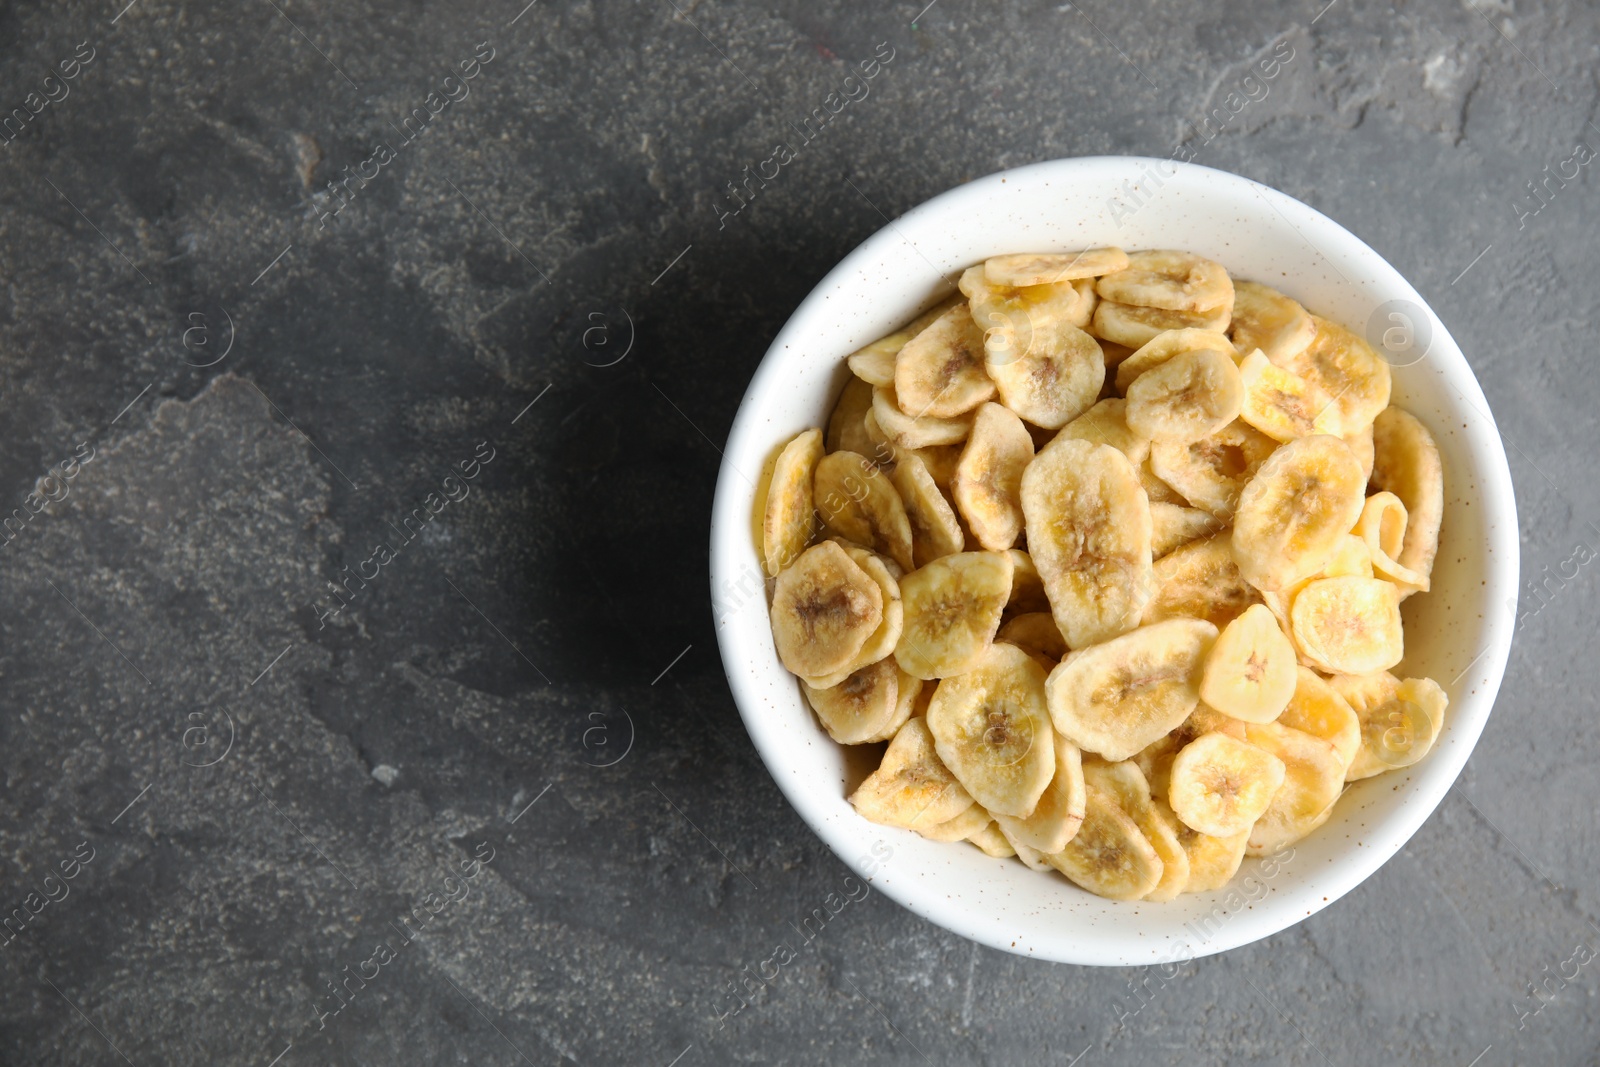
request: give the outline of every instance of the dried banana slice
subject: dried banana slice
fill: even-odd
[[[1138,376],[1127,390],[1126,418],[1130,429],[1144,437],[1189,442],[1220,432],[1239,416],[1244,393],[1238,369],[1229,356],[1212,348],[1181,353]]]
[[[1331,743],[1280,723],[1247,725],[1246,741],[1278,758],[1286,768],[1283,783],[1273,796],[1269,807],[1252,826],[1246,852],[1252,856],[1264,856],[1290,846],[1324,823],[1328,818],[1343,789],[1345,764]]]
[[[1231,519],[1244,487],[1278,446],[1278,442],[1241,420],[1235,420],[1213,434],[1188,442],[1160,438],[1152,444],[1150,458],[1153,472],[1192,504],[1225,521]]]
[[[1124,361],[1132,355],[1135,349],[1112,341],[1096,338],[1101,349],[1108,372],[1114,372],[1120,365]],[[1084,327],[1087,331],[1092,326],[1092,322]],[[1114,379],[1114,374],[1108,374],[1108,380]]]
[[[1059,628],[1071,647],[1081,648],[1135,628],[1153,589],[1149,508],[1135,470],[1125,455],[1110,446],[1075,440],[1055,441],[1024,470],[1021,498],[1030,555],[1041,576]]]
[[[1189,876],[1188,858],[1177,837],[1177,821],[1166,804],[1153,801],[1148,783],[1137,765],[1128,761],[1112,763],[1093,757],[1084,763],[1085,782],[1091,787],[1115,797],[1124,813],[1130,817],[1155,850],[1162,862],[1162,874],[1159,882],[1143,899],[1159,902],[1173,899],[1183,891]]]
[[[830,416],[825,436],[825,448],[827,452],[846,451],[861,453],[872,452],[872,443],[865,430],[863,419],[873,405],[873,388],[859,378],[851,377],[844,387]]]
[[[1050,611],[1050,605],[1039,573],[1028,553],[1019,549],[1010,549],[1007,554],[1013,561],[1013,578],[1011,592],[1006,605],[1006,612],[1014,614]]]
[[[1360,462],[1366,479],[1370,481],[1373,472],[1375,459],[1374,431],[1372,426],[1367,426],[1358,431],[1341,436]]]
[[[1003,643],[990,645],[974,668],[960,675],[941,679],[928,710],[927,722],[940,758],[965,788],[992,815],[1025,818],[1031,814],[1057,771],[1054,734],[1045,700],[1045,672],[1022,649]]]
[[[997,630],[1012,582],[1013,562],[1006,553],[970,552],[947,555],[907,574],[900,582],[905,624],[894,654],[901,667],[914,677],[930,680],[962,674],[977,667],[983,660]]]
[[[968,307],[958,304],[947,311],[905,345],[896,356],[894,387],[901,412],[909,417],[955,418],[995,396],[995,385],[983,368],[984,348],[983,332],[974,322]]]
[[[816,465],[813,481],[814,501],[824,523],[829,529],[856,543],[887,555],[906,570],[913,566],[911,525],[900,497],[888,477],[863,455],[848,451],[839,451],[824,456]]]
[[[1125,304],[1176,311],[1199,312],[1232,305],[1234,298],[1234,285],[1226,271],[1220,264],[1188,252],[1171,250],[1147,250],[1128,254],[1128,267],[1097,279],[1096,290],[1102,298]]]
[[[950,487],[964,444],[955,443],[916,449],[912,450],[923,462],[937,487],[948,497]]]
[[[1082,331],[1086,331],[1092,322],[1093,312],[1099,301],[1098,296],[1095,291],[1093,278],[1077,279],[1072,283],[1080,300],[1069,317],[1070,323]]]
[[[822,542],[806,550],[776,579],[771,610],[772,624],[776,648],[785,667],[799,676],[824,676],[848,667],[883,622],[884,596],[877,582],[835,542]]]
[[[1339,434],[1348,434],[1372,424],[1377,415],[1388,406],[1391,393],[1391,368],[1362,338],[1337,324],[1313,315],[1316,333],[1310,345],[1297,355],[1287,358],[1279,365],[1297,374],[1339,411]]]
[[[1328,680],[1329,685],[1343,697],[1357,715],[1361,725],[1361,744],[1345,775],[1347,781],[1354,781],[1413,764],[1427,754],[1441,731],[1448,698],[1439,685],[1430,679],[1408,679],[1403,682],[1385,670],[1366,675],[1336,675]]]
[[[1368,497],[1354,532],[1367,546],[1373,573],[1396,584],[1402,598],[1413,592],[1428,591],[1431,579],[1399,564],[1397,557],[1403,555],[1408,518],[1405,506],[1397,495],[1384,491]]]
[[[895,389],[889,385],[872,388],[870,409],[881,430],[897,448],[922,449],[934,446],[954,444],[965,440],[970,430],[971,416],[954,418],[916,417],[908,416],[901,410]]]
[[[1094,334],[1099,338],[1135,349],[1142,347],[1164,332],[1185,329],[1201,329],[1220,332],[1226,330],[1231,318],[1231,305],[1226,305],[1204,312],[1177,311],[1125,304],[1105,298],[1104,294],[1095,309],[1092,324]]]
[[[1443,510],[1443,475],[1440,454],[1431,434],[1413,415],[1399,408],[1390,407],[1379,415],[1373,425],[1374,461],[1370,482],[1375,490],[1393,492],[1408,511],[1403,549],[1395,561],[1421,578],[1429,580],[1436,555]]]
[[[1087,320],[1082,293],[1070,281],[1019,289],[997,286],[984,281],[982,268],[971,268],[961,277],[961,288],[970,298],[971,314],[984,334],[984,368],[1006,406],[1034,425],[1056,430],[1094,403],[1105,376],[1103,355],[1094,340],[1078,326]]]
[[[1206,658],[1199,693],[1204,703],[1232,717],[1249,723],[1267,723],[1277,719],[1289,702],[1295,690],[1298,664],[1295,650],[1270,611],[1263,605],[1256,603],[1224,627]]]
[[[914,565],[920,567],[941,557],[962,551],[964,547],[964,534],[953,509],[929,471],[922,453],[912,450],[904,450],[888,476],[902,501],[912,531],[912,553]]]
[[[1020,253],[992,257],[983,264],[984,277],[988,284],[996,286],[1023,287],[1055,283],[1071,280],[1089,279],[1125,269],[1130,259],[1119,247],[1103,247],[1068,253]]]
[[[1081,748],[1111,761],[1126,760],[1181,724],[1196,707],[1203,660],[1217,634],[1215,626],[1195,619],[1175,619],[1156,623],[1070,654],[1050,673],[1046,690],[1050,713],[1057,730]]]
[[[922,717],[913,717],[904,724],[889,743],[879,766],[850,797],[849,801],[862,816],[881,825],[912,829],[931,828],[959,816],[974,805],[973,799],[938,758],[931,732]]]
[[[1119,900],[1138,900],[1157,887],[1162,875],[1162,860],[1149,841],[1111,795],[1096,789],[1088,789],[1086,799],[1084,820],[1077,833],[1063,850],[1045,856],[1048,863],[1077,885],[1099,896]]]
[[[1272,363],[1259,348],[1248,353],[1239,365],[1244,394],[1240,415],[1241,420],[1273,439],[1284,442],[1316,434],[1342,434],[1342,411],[1296,374]]]
[[[1359,463],[1342,439],[1317,434],[1290,442],[1275,450],[1244,489],[1234,516],[1232,543],[1239,570],[1257,589],[1283,589],[1308,574],[1315,573],[1327,560],[1359,517],[1365,498]]]
[[[940,842],[954,842],[968,839],[981,832],[993,821],[981,805],[975,803],[965,811],[952,819],[931,827],[918,828],[917,832],[927,839]]]
[[[1310,345],[1316,334],[1316,325],[1312,318],[1297,301],[1267,286],[1248,281],[1234,281],[1233,321],[1230,326],[1230,335],[1237,349],[1243,353],[1260,348],[1269,360],[1280,364],[1300,354]]]
[[[1000,831],[992,819],[984,828],[966,839],[990,857],[999,858],[1009,858],[1017,855],[1015,850]]]
[[[1079,750],[1067,740],[1055,735],[1055,773],[1048,787],[1041,795],[1031,814],[1024,819],[996,813],[995,820],[1008,842],[1019,842],[1041,853],[1055,853],[1064,848],[1077,832],[1084,819],[1086,796],[1082,759]]]
[[[1189,876],[1184,892],[1189,893],[1214,891],[1223,887],[1233,878],[1242,863],[1250,834],[1249,830],[1225,837],[1216,837],[1193,830],[1178,819],[1177,824],[1177,837],[1186,854],[1189,865]]]
[[[1222,733],[1211,733],[1201,736],[1183,749],[1173,761],[1167,799],[1180,820],[1195,830],[1220,838],[1248,831],[1270,805],[1285,776],[1285,764],[1273,754]]]
[[[1393,667],[1403,657],[1403,634],[1398,589],[1387,580],[1355,576],[1346,576],[1313,580],[1295,595],[1290,606],[1291,633],[1298,648],[1312,666],[1329,673],[1364,674]]]
[[[1054,664],[1066,656],[1068,649],[1051,614],[1047,612],[1032,612],[1013,616],[1002,625],[995,640],[1013,644],[1027,652],[1037,654],[1050,661],[1045,670],[1053,668]]]
[[[905,345],[962,300],[957,296],[942,301],[901,329],[865,346],[847,358],[847,364],[855,375],[874,386],[893,384],[895,369],[895,358]]]
[[[1109,445],[1121,452],[1136,466],[1144,462],[1151,450],[1151,441],[1130,429],[1126,420],[1126,401],[1119,398],[1107,398],[1097,402],[1085,412],[1062,427],[1054,441],[1080,440]]]
[[[980,546],[991,551],[1007,551],[1016,541],[1023,524],[1020,495],[1023,471],[1035,456],[1032,439],[1016,414],[999,404],[985,403],[977,409],[971,431],[951,485],[953,500]]]
[[[1207,511],[1169,503],[1151,502],[1150,507],[1152,522],[1152,556],[1156,561],[1181,546],[1216,533],[1223,527],[1223,521]]]
[[[1188,506],[1190,502],[1153,472],[1150,460],[1147,456],[1143,463],[1139,465],[1139,476],[1141,487],[1145,489],[1148,500],[1152,503],[1167,503]]]
[[[896,576],[901,571],[893,561],[878,556],[865,548],[841,542],[847,554],[879,586],[883,599],[882,621],[849,665],[827,676],[800,675],[802,682],[812,689],[826,690],[842,683],[858,670],[888,657],[896,646],[903,627],[903,606]]]
[[[1280,725],[1296,729],[1327,742],[1333,746],[1341,761],[1341,773],[1350,766],[1361,746],[1362,726],[1356,714],[1345,699],[1316,672],[1305,666],[1298,666],[1295,691],[1289,703],[1277,720]]]
[[[1244,578],[1236,562],[1230,534],[1226,530],[1212,536],[1183,545],[1154,562],[1153,575],[1156,591],[1144,610],[1143,621],[1147,623],[1176,618],[1203,619],[1218,628],[1225,626],[1252,604],[1261,602],[1260,595]]]
[[[909,719],[910,702],[902,703],[899,681],[902,674],[893,660],[880,660],[854,672],[837,685],[827,689],[816,689],[802,682],[807,699],[830,738],[841,744],[859,744],[880,738],[887,732],[892,733],[891,725],[903,707]]]
[[[1138,377],[1157,368],[1174,357],[1187,352],[1207,350],[1218,351],[1228,356],[1232,362],[1237,362],[1237,353],[1226,335],[1217,331],[1194,328],[1184,328],[1165,332],[1142,346],[1118,364],[1116,372],[1116,387],[1118,392],[1125,394]]]
[[[768,487],[762,527],[763,557],[768,576],[775,577],[807,547],[815,533],[816,517],[813,494],[813,476],[816,465],[823,455],[823,439],[820,430],[810,429],[797,436],[778,455]]]
[[[1148,745],[1132,758],[1144,774],[1154,796],[1166,797],[1170,781],[1171,764],[1177,754],[1193,740],[1209,732],[1222,732],[1241,740],[1245,737],[1245,724],[1208,707],[1202,701],[1185,721],[1171,732]]]

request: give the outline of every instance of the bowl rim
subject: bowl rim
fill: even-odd
[[[740,716],[764,766],[797,814],[834,854],[906,909],[956,934],[1002,950],[1058,962],[1092,965],[1127,965],[1157,962],[1147,938],[1127,952],[1087,951],[1073,944],[1033,943],[1022,949],[1005,932],[952,909],[941,893],[912,879],[872,878],[870,864],[849,858],[861,843],[819,809],[815,789],[775,766],[781,747],[760,715],[766,710],[748,678],[736,669],[744,652],[739,631],[716,618],[717,591],[736,575],[733,555],[741,537],[748,543],[752,524],[749,479],[735,465],[745,439],[757,431],[762,416],[752,402],[780,372],[783,351],[801,341],[829,297],[880,256],[888,243],[916,244],[907,234],[961,203],[1021,189],[1040,178],[1064,178],[1075,172],[1107,170],[1135,178],[1176,161],[1138,156],[1084,156],[1043,161],[998,171],[938,194],[876,230],[832,268],[802,300],[771,342],[750,380],[729,429],[716,482],[710,533],[710,572],[713,618],[725,673]],[[1330,240],[1371,268],[1374,281],[1425,312],[1450,372],[1445,379],[1487,422],[1467,436],[1476,447],[1489,440],[1488,461],[1475,471],[1480,499],[1491,503],[1483,617],[1484,647],[1452,685],[1474,672],[1462,690],[1481,711],[1414,767],[1405,785],[1411,799],[1372,830],[1356,860],[1316,873],[1315,896],[1297,893],[1294,909],[1263,907],[1196,949],[1186,943],[1180,958],[1191,959],[1236,948],[1285,930],[1344,896],[1373,874],[1410,840],[1453,787],[1492,712],[1507,662],[1514,628],[1520,564],[1515,496],[1501,434],[1476,376],[1442,321],[1417,290],[1379,253],[1333,219],[1291,196],[1242,175],[1186,162],[1175,166],[1197,180],[1235,184],[1259,194],[1295,229],[1295,217],[1327,232],[1313,252],[1326,253]],[[1508,589],[1513,597],[1503,611],[1495,592]],[[759,593],[766,608],[766,579]]]

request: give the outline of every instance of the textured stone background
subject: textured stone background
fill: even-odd
[[[75,49],[94,58],[0,155],[0,513],[9,513],[82,444],[95,453],[0,552],[0,911],[22,908],[74,849],[93,859],[0,950],[0,1059],[8,1064],[777,1063],[1588,1064],[1600,1057],[1596,964],[1564,963],[1600,947],[1594,568],[1529,596],[1498,710],[1460,783],[1406,850],[1357,891],[1294,930],[1163,979],[1158,973],[1053,966],[974,947],[874,896],[847,911],[737,1019],[719,1029],[720,991],[848,873],[787,808],[749,745],[723,681],[707,598],[706,527],[719,443],[764,346],[815,280],[888,217],[971,177],[1034,160],[1104,152],[1167,155],[1277,42],[1296,58],[1196,161],[1249,175],[1316,205],[1374,245],[1420,288],[1464,345],[1506,433],[1521,511],[1526,577],[1600,542],[1592,347],[1600,300],[1594,176],[1586,168],[1536,212],[1525,184],[1599,139],[1596,8],[1539,0],[1130,5],[795,2],[485,2],[71,0],[0,7],[0,109],[18,108]],[[896,50],[888,70],[750,206],[718,228],[723,185],[758,160],[882,41]],[[475,451],[494,458],[336,617],[325,584],[352,572]],[[410,145],[395,129],[461,61],[492,46],[494,59]],[[395,155],[326,228],[327,184],[382,143]],[[399,918],[437,903],[472,856],[493,858],[404,948]],[[382,943],[394,954],[338,1015],[329,990]]]

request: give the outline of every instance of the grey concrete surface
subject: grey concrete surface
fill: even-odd
[[[8,1064],[1136,1064],[1593,1064],[1600,1056],[1600,851],[1596,828],[1596,574],[1587,564],[1528,596],[1498,710],[1458,786],[1401,855],[1329,910],[1266,942],[1162,974],[1047,965],[975,947],[874,896],[851,906],[737,1018],[718,1024],[723,991],[848,873],[787,808],[750,746],[725,685],[712,630],[704,547],[718,449],[755,362],[796,303],[841,255],[893,217],[946,188],[1003,167],[1063,156],[1196,148],[1196,161],[1246,174],[1314,204],[1375,246],[1421,289],[1461,341],[1504,428],[1521,510],[1525,575],[1539,579],[1600,540],[1593,330],[1600,313],[1600,205],[1589,168],[1535,202],[1527,184],[1599,143],[1600,10],[1542,0],[1293,3],[823,3],[279,0],[74,0],[0,6],[0,113],[24,108],[24,133],[0,142],[0,512],[24,511],[0,558],[0,912],[22,916],[0,942],[0,1060]],[[756,200],[727,218],[726,188],[886,41],[893,61]],[[1208,140],[1193,127],[1276,45],[1294,52],[1269,89]],[[327,182],[364,171],[341,198]]]

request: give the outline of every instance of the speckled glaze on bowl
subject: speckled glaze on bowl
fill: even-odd
[[[1462,353],[1420,295],[1378,254],[1335,222],[1282,193],[1227,172],[1142,158],[1099,157],[1046,162],[996,174],[939,195],[874,234],[825,277],[778,334],[753,378],[730,432],[714,501],[710,564],[720,649],[733,694],[756,749],[792,806],[838,856],[885,894],[932,922],[989,946],[1046,960],[1091,965],[1140,965],[1207,955],[1253,942],[1289,927],[1352,890],[1400,849],[1441,801],[1466,762],[1490,714],[1511,645],[1518,580],[1518,524],[1507,460],[1486,400]],[[1188,249],[1223,263],[1234,275],[1279,287],[1313,311],[1363,333],[1398,306],[1420,336],[1431,331],[1426,356],[1394,367],[1393,401],[1417,415],[1436,437],[1444,461],[1446,504],[1432,591],[1405,601],[1406,657],[1395,673],[1435,678],[1451,697],[1444,730],[1434,750],[1416,766],[1353,784],[1326,824],[1276,862],[1249,859],[1228,888],[1162,903],[1106,901],[1012,860],[991,859],[969,845],[937,843],[865,821],[846,802],[846,794],[871,768],[826,736],[774,652],[752,516],[763,467],[781,444],[806,427],[822,426],[847,375],[842,358],[951,292],[961,269],[997,253],[1101,247]]]

